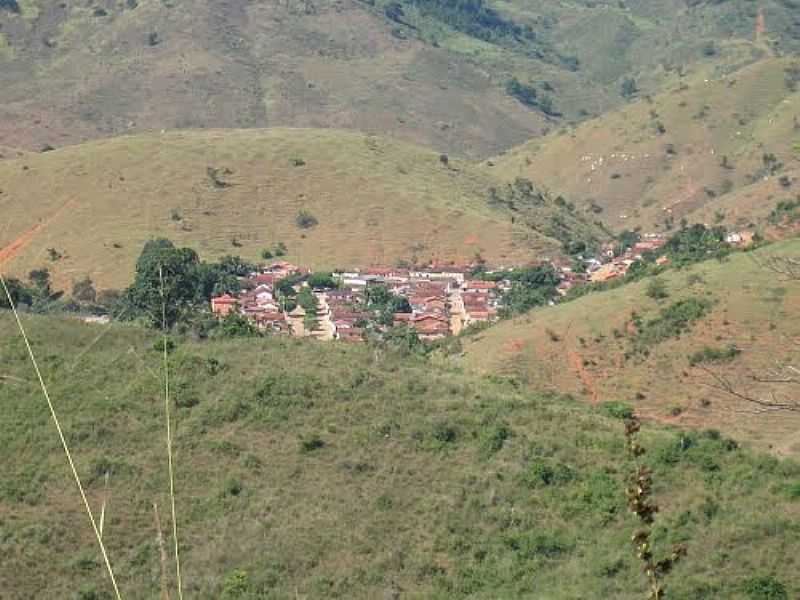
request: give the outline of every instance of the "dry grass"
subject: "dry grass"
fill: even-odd
[[[789,92],[785,83],[785,70],[795,59],[766,58],[730,74],[709,68],[670,83],[666,91],[584,123],[572,131],[560,131],[516,149],[497,159],[492,170],[509,180],[517,176],[531,177],[583,205],[594,203],[604,209],[599,217],[616,230],[641,225],[651,230],[672,213],[676,225],[684,214],[691,219],[710,217],[721,208],[729,224],[762,216],[762,207],[772,208],[778,198],[774,183],[765,184],[759,175],[754,186],[752,178],[763,166],[763,154],[774,153],[789,172],[796,169],[796,159],[792,147],[797,135],[794,126],[800,94]],[[665,133],[657,133],[657,123],[664,125]],[[729,168],[722,166],[723,157],[727,155]],[[729,186],[736,195],[725,194]]]
[[[460,160],[442,164],[437,153],[400,142],[343,131],[277,129],[170,133],[163,135],[127,137],[87,144],[0,163],[4,191],[0,203],[8,224],[0,233],[0,248],[24,241],[4,267],[20,275],[35,267],[50,266],[56,281],[66,285],[87,273],[102,287],[122,287],[129,282],[135,261],[146,239],[165,235],[179,244],[194,246],[204,257],[235,254],[258,260],[260,251],[282,240],[289,248],[289,259],[313,267],[390,264],[402,259],[471,261],[478,252],[493,262],[506,263],[525,261],[557,250],[558,243],[511,224],[509,216],[486,206],[487,190],[495,182]],[[299,229],[294,221],[299,210],[309,211],[320,223],[311,229]],[[49,263],[46,251],[53,246],[66,256],[58,262]],[[225,188],[214,184],[207,169],[218,169]],[[303,166],[293,166],[293,159],[303,159]]]
[[[663,277],[671,296],[659,304],[646,296],[647,281],[595,294],[556,307],[537,310],[488,330],[466,345],[466,366],[480,371],[512,374],[541,387],[551,387],[601,402],[620,400],[635,406],[644,417],[682,426],[718,428],[755,446],[788,455],[800,455],[800,439],[797,434],[800,416],[756,417],[741,411],[748,408],[707,387],[713,380],[699,368],[691,368],[687,357],[704,347],[725,347],[733,343],[743,351],[732,363],[713,368],[747,386],[746,375],[772,365],[777,361],[796,360],[796,340],[800,333],[797,283],[781,281],[776,275],[759,267],[749,254],[737,254],[723,264],[713,261],[686,270],[670,271]],[[707,297],[717,302],[709,316],[695,326],[691,333],[656,346],[647,359],[623,357],[630,348],[630,318],[633,310],[647,319],[675,300],[695,296]],[[800,241],[793,240],[762,249],[758,252],[797,254],[800,250]],[[554,343],[545,331],[549,328],[558,333],[561,340]],[[702,282],[689,283],[694,276],[702,277]]]

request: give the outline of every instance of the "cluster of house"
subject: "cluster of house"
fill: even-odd
[[[496,320],[502,292],[507,284],[469,279],[469,267],[428,268],[424,269],[374,268],[333,273],[338,286],[334,289],[311,289],[317,301],[316,315],[308,315],[302,306],[286,306],[274,289],[277,283],[288,276],[309,273],[306,269],[280,261],[240,279],[241,292],[236,295],[226,294],[212,299],[211,307],[214,314],[221,318],[233,313],[245,316],[261,330],[301,337],[312,336],[324,340],[362,341],[370,324],[375,326],[376,314],[367,304],[367,289],[371,286],[383,285],[394,295],[407,299],[410,311],[393,314],[393,325],[405,325],[415,330],[421,340],[431,341],[458,334],[463,328],[478,322],[487,322]],[[309,285],[302,281],[294,286],[297,291]]]
[[[640,240],[630,247],[626,248],[620,253],[618,244],[612,242],[602,245],[600,257],[587,260],[587,266],[588,280],[593,283],[600,283],[625,276],[631,265],[642,258],[645,253],[657,251],[667,243],[667,238],[663,234],[649,233],[641,236]],[[658,258],[656,262],[660,265],[668,262],[668,258],[663,256]]]
[[[431,341],[457,334],[467,326],[496,320],[504,292],[511,288],[512,283],[506,279],[495,282],[470,278],[470,267],[391,268],[387,267],[369,268],[333,273],[337,285],[336,289],[311,289],[317,304],[316,314],[308,315],[303,307],[287,304],[275,290],[277,283],[290,276],[310,274],[310,270],[279,260],[240,280],[241,292],[236,295],[227,294],[211,299],[212,312],[220,318],[233,313],[243,315],[261,330],[300,337],[311,336],[326,340],[362,341],[370,327],[380,329],[375,312],[367,303],[367,291],[370,286],[382,285],[396,296],[407,299],[410,311],[394,313],[393,325],[405,325],[413,329],[422,340]],[[625,276],[631,265],[647,253],[657,251],[667,243],[666,235],[648,232],[630,247],[622,249],[615,243],[604,244],[598,257],[585,258],[586,273],[575,272],[571,264],[553,264],[560,276],[558,291],[563,297],[574,286],[589,282],[603,282]],[[725,240],[733,246],[745,246],[753,243],[753,234],[749,232],[729,233]],[[309,284],[301,281],[293,286],[298,292]],[[663,256],[657,259],[658,264],[667,264],[668,258]]]

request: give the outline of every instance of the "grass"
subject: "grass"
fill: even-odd
[[[741,412],[744,407],[709,388],[710,376],[699,367],[711,368],[744,389],[763,394],[769,391],[748,381],[748,377],[783,362],[796,363],[797,305],[797,283],[781,281],[780,277],[759,266],[750,253],[737,253],[722,262],[713,260],[680,270],[668,270],[661,276],[670,292],[670,299],[660,302],[647,297],[648,280],[597,293],[560,305],[538,309],[464,340],[464,368],[516,376],[536,386],[573,392],[596,402],[623,401],[649,418],[684,426],[717,428],[745,443],[783,454],[797,455],[800,450],[797,428],[800,419],[790,415],[768,418]],[[724,360],[692,366],[692,357],[708,348],[733,347],[742,352],[733,362]],[[761,248],[756,255],[784,254],[793,256],[800,253],[800,240],[796,239]],[[676,310],[680,308],[704,308],[697,311]]]
[[[621,422],[564,397],[538,393],[514,379],[477,377],[454,369],[359,346],[271,339],[199,343],[181,339],[169,357],[175,401],[191,396],[199,402],[176,410],[174,442],[186,596],[200,598],[290,597],[373,598],[399,591],[409,598],[576,598],[598,594],[623,599],[642,597],[644,584],[628,541],[636,522],[625,514],[624,483],[627,468]],[[167,470],[162,449],[160,353],[152,349],[158,334],[116,324],[107,329],[54,318],[23,317],[93,504],[104,495],[104,473],[112,472],[105,534],[125,598],[156,598],[160,588],[160,560],[151,504],[166,502]],[[797,503],[784,484],[800,478],[800,466],[742,450],[716,432],[688,434],[649,426],[644,435],[656,481],[655,497],[662,507],[656,539],[659,546],[685,540],[691,557],[679,567],[670,585],[674,598],[691,598],[703,593],[744,600],[746,581],[770,575],[789,590],[797,590]],[[0,573],[10,599],[107,593],[87,529],[76,525],[76,499],[36,387],[27,383],[32,371],[9,314],[1,313],[3,454],[17,459],[0,463],[0,523],[4,552]]]
[[[794,191],[780,187],[779,177],[797,178],[797,165],[792,147],[796,137],[793,106],[798,94],[787,89],[784,72],[794,61],[790,58],[763,58],[734,72],[699,69],[676,82],[667,83],[663,91],[592,119],[571,130],[556,131],[493,160],[492,171],[509,180],[519,176],[531,177],[587,209],[593,205],[603,209],[597,217],[616,230],[641,226],[650,231],[661,227],[670,215],[676,227],[682,215],[694,222],[712,222],[715,213],[721,210],[725,224],[735,227],[747,227],[749,223],[763,221],[778,200],[790,198]],[[763,156],[773,152],[783,165],[774,175],[764,171]],[[665,133],[659,134],[655,125],[664,125]]]
[[[0,248],[21,237],[23,246],[6,268],[21,275],[44,264],[50,266],[57,284],[69,287],[72,281],[88,275],[101,287],[121,287],[128,284],[134,263],[146,239],[163,236],[192,247],[205,256],[236,254],[258,261],[262,249],[283,241],[288,248],[287,260],[318,268],[395,264],[399,260],[471,262],[478,253],[493,264],[513,264],[560,253],[559,243],[520,223],[514,224],[506,209],[488,206],[489,188],[498,183],[465,162],[454,159],[444,166],[435,152],[393,140],[337,130],[261,130],[190,132],[118,138],[0,162],[0,172],[5,192],[0,199],[7,226],[0,229]],[[532,227],[564,211],[551,203],[536,209],[541,218],[531,220]],[[318,221],[312,229],[299,228],[296,219],[306,213]],[[49,265],[46,249],[57,247],[66,257]],[[305,164],[295,168],[288,160],[303,155]]]

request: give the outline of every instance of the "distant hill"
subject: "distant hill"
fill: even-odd
[[[800,62],[790,58],[767,58],[729,74],[712,69],[674,82],[670,89],[652,97],[644,97],[623,108],[587,122],[572,130],[563,130],[513,150],[491,162],[494,171],[509,179],[519,176],[533,177],[556,193],[566,194],[582,207],[594,210],[602,220],[617,230],[639,226],[649,229],[677,226],[682,216],[691,220],[712,205],[722,222],[745,221],[758,214],[757,205],[769,211],[782,196],[796,195],[798,162],[794,146],[800,134],[799,86]],[[756,199],[741,207],[738,199],[754,194]]]
[[[800,24],[791,0],[664,1],[638,0],[612,1],[490,0],[455,2],[440,0],[295,0],[279,1],[223,0],[106,0],[90,3],[21,0],[0,8],[0,143],[35,150],[127,133],[180,128],[257,128],[281,126],[353,128],[374,134],[388,134],[456,155],[484,158],[569,123],[604,114],[625,102],[633,88],[652,94],[680,72],[692,73],[709,65],[731,63],[730,48],[745,45],[750,49],[734,61],[740,66],[770,54],[790,53],[800,48]]]
[[[254,260],[278,242],[286,244],[290,261],[318,268],[395,264],[400,260],[470,263],[480,256],[494,264],[516,264],[561,254],[561,239],[577,229],[590,237],[603,232],[557,202],[505,187],[468,164],[403,142],[345,131],[275,129],[173,133],[120,138],[86,144],[0,162],[1,204],[6,224],[0,229],[0,258],[5,269],[24,275],[31,269],[48,265],[57,281],[66,285],[88,273],[100,286],[122,287],[132,279],[134,262],[146,240],[162,235],[195,248],[205,256],[238,254]],[[51,261],[49,247],[64,257]]]
[[[170,360],[178,526],[186,597],[231,599],[300,597],[369,600],[384,598],[478,599],[607,598],[634,600],[646,597],[645,580],[629,539],[638,524],[625,507],[625,486],[632,466],[625,457],[622,423],[572,401],[499,378],[484,378],[367,346],[280,339],[195,342],[178,338]],[[106,497],[104,537],[124,598],[158,598],[163,580],[175,596],[166,456],[164,450],[162,355],[153,348],[160,336],[129,326],[92,327],[75,321],[22,315],[96,516]],[[797,521],[799,464],[749,452],[715,432],[678,432],[645,425],[646,462],[654,468],[654,499],[660,506],[654,542],[657,557],[680,540],[690,551],[667,582],[674,598],[712,597],[751,600],[749,589],[784,589],[791,599],[800,588]],[[4,600],[39,598],[106,598],[110,589],[93,535],[12,316],[0,310],[1,403],[0,519],[3,559],[0,564]],[[166,558],[161,560],[153,503],[157,503]]]
[[[800,283],[786,281],[754,260],[775,254],[796,257],[800,252],[800,242],[796,239],[766,247],[753,253],[736,254],[724,262],[711,261],[686,269],[669,271],[659,278],[665,282],[668,297],[657,302],[646,295],[651,279],[590,295],[555,307],[539,309],[480,333],[466,343],[465,367],[485,372],[513,375],[538,387],[549,387],[573,393],[593,403],[621,400],[656,421],[691,427],[713,427],[756,446],[791,455],[800,455],[799,415],[754,416],[748,407],[709,387],[714,377],[690,363],[690,356],[707,348],[724,352],[733,345],[742,352],[706,366],[736,384],[739,391],[766,395],[770,389],[757,386],[747,378],[783,363],[797,364],[797,340],[800,335]],[[634,313],[646,324],[676,302],[691,298],[713,303],[689,331],[649,344],[635,334]]]

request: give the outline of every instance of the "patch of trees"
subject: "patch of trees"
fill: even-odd
[[[515,76],[506,83],[506,92],[523,104],[529,107],[539,110],[549,116],[558,117],[563,115],[555,107],[551,96],[539,92],[533,85],[521,83]]]
[[[164,238],[147,241],[137,262],[134,282],[124,293],[122,300],[129,318],[142,318],[148,325],[171,327],[181,321],[189,320],[198,309],[207,307],[210,297],[228,292],[237,293],[240,288],[238,277],[244,276],[255,270],[254,265],[236,256],[226,256],[217,263],[200,261],[196,252],[189,248],[177,248],[171,241]]]
[[[560,277],[553,266],[548,264],[535,267],[521,268],[506,272],[501,272],[484,275],[484,279],[492,281],[507,279],[512,282],[511,287],[503,296],[503,307],[500,312],[500,317],[507,318],[524,313],[536,307],[546,305],[558,296],[557,287],[560,281]]]
[[[394,314],[399,313],[411,313],[412,309],[407,298],[394,294],[386,285],[373,285],[366,288],[366,297],[368,309],[376,315],[376,320],[380,325],[391,326],[394,320]]]
[[[632,353],[647,356],[651,347],[690,331],[696,321],[704,317],[712,308],[712,302],[705,298],[693,298],[678,300],[662,310],[656,318],[644,322],[636,313],[632,318],[636,331],[632,341],[633,346]]]
[[[408,4],[415,6],[422,14],[432,17],[445,23],[449,26],[470,36],[489,42],[495,42],[507,38],[511,38],[518,41],[525,40],[534,40],[537,36],[529,25],[522,26],[502,16],[495,10],[486,5],[485,0],[406,0]]]
[[[768,217],[768,222],[773,226],[790,225],[800,221],[800,198],[793,200],[789,200],[779,201],[774,209],[770,213]]]

